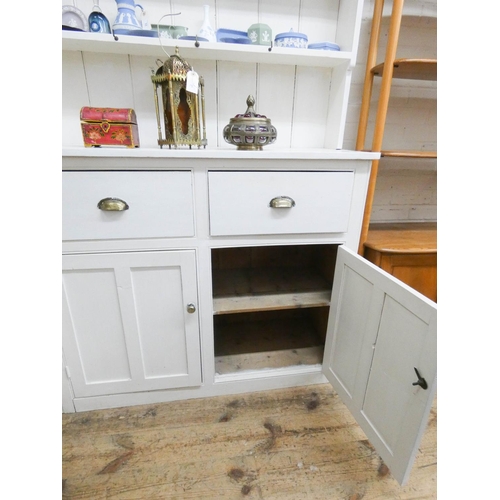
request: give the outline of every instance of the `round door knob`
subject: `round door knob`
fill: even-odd
[[[195,304],[191,303],[187,305],[187,312],[191,314],[195,312],[196,310]]]

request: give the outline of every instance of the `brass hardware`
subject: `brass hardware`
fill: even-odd
[[[196,308],[194,304],[193,303],[189,303],[187,306],[187,311],[189,314],[193,314],[196,310]]]
[[[273,208],[291,208],[295,206],[295,201],[291,198],[287,196],[279,196],[281,197],[276,197],[271,200],[269,206]]]
[[[237,146],[237,150],[262,150],[263,146],[274,143],[277,137],[277,131],[270,121],[265,115],[257,114],[254,109],[255,99],[253,96],[249,95],[247,99],[247,109],[244,114],[239,114],[229,120],[229,124],[224,127],[223,134],[224,140],[230,144]]]
[[[176,53],[168,58],[156,71],[151,77],[154,90],[154,101],[157,119],[158,139],[158,145],[162,148],[167,144],[169,148],[180,146],[197,146],[198,148],[207,146],[205,117],[204,86],[204,80],[202,76],[198,76],[197,93],[188,84],[189,73],[194,74],[193,68],[187,61],[180,57],[178,47],[176,47]],[[198,39],[194,45],[199,46]]]
[[[129,209],[129,205],[124,201],[117,198],[109,198],[105,198],[99,201],[97,206],[100,210],[107,211],[123,211]]]

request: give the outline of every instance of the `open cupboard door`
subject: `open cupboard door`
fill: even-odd
[[[338,251],[323,365],[323,372],[352,414],[390,470],[393,477],[402,485],[406,483],[423,433],[427,424],[436,389],[437,353],[437,308],[436,304],[348,249],[340,247]]]

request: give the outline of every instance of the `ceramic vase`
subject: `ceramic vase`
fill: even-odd
[[[142,23],[137,19],[135,11],[136,7],[140,7],[142,11],[142,5],[136,4],[134,0],[114,0],[116,1],[118,13],[114,22],[113,26],[113,30],[123,29],[128,30],[136,30],[143,29]]]
[[[216,34],[210,23],[209,14],[209,5],[204,5],[204,20],[200,29],[197,34],[199,37],[207,39],[210,42],[216,42]]]

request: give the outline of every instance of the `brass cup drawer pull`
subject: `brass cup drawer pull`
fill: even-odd
[[[291,198],[287,196],[280,196],[274,198],[270,201],[269,206],[272,208],[291,208],[295,206],[295,201]]]
[[[105,198],[100,200],[97,206],[100,210],[107,211],[123,211],[129,209],[129,205],[124,201],[120,199],[116,198]]]

